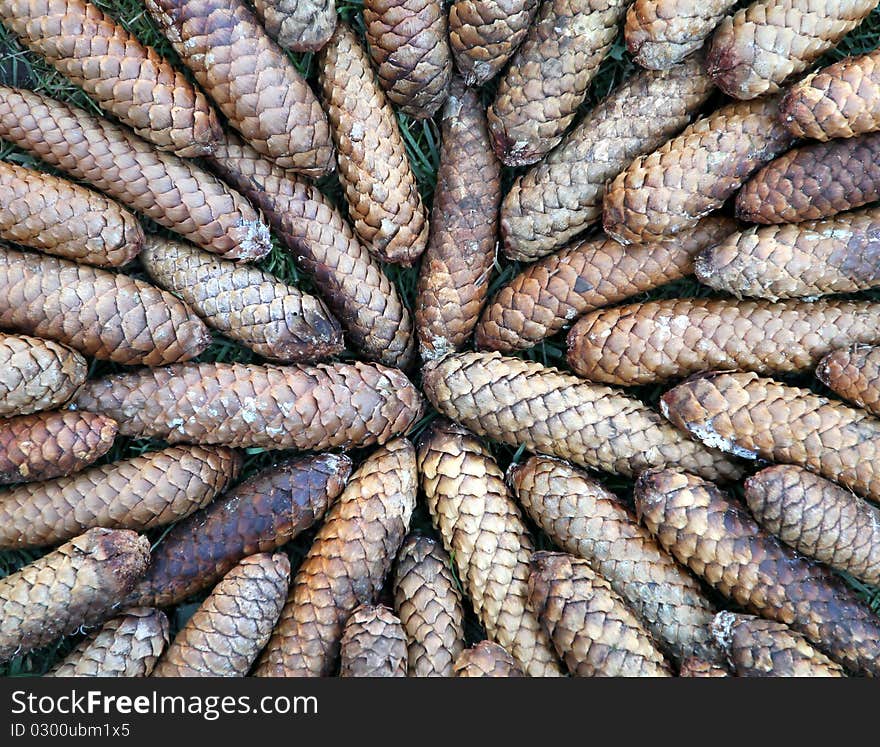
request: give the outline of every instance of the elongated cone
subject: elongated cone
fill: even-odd
[[[745,500],[752,514],[761,526],[803,555],[813,558],[837,570],[846,572],[867,584],[880,586],[880,511],[842,487],[801,468],[787,465],[778,465],[762,470],[745,481]]]
[[[154,366],[189,360],[201,354],[210,342],[210,333],[195,313],[175,296],[146,282],[123,274],[79,264],[68,260],[0,247],[0,326],[67,344],[88,355],[121,364]]]
[[[284,49],[297,52],[318,51],[332,36],[337,20],[335,0],[254,0],[254,6],[259,17],[268,34]]]
[[[296,574],[288,599],[271,639],[257,665],[254,675],[267,677],[296,676],[329,676],[337,667],[345,622],[357,605],[374,603],[406,534],[416,501],[417,483],[415,450],[407,439],[396,439],[367,458],[354,474],[337,502],[332,506],[307,555]]]
[[[738,677],[846,677],[841,667],[811,645],[806,638],[784,624],[752,616],[723,611],[718,614],[712,624],[712,629],[717,641],[726,649],[729,660]]]
[[[118,430],[116,422],[105,416],[87,412],[64,411],[39,413],[0,420],[0,484],[23,482],[35,482],[68,475],[83,469],[104,455],[112,446]]]
[[[182,157],[195,157],[209,154],[220,135],[219,120],[204,95],[167,61],[88,0],[1,0],[0,5],[0,21],[32,51],[43,58],[92,97],[102,109],[114,116],[160,150],[171,151]]]
[[[192,72],[196,80],[227,118],[229,125],[235,129],[259,152],[283,167],[316,177],[332,170],[333,151],[327,119],[310,87],[281,49],[271,40],[252,12],[241,0],[146,0],[145,5],[183,62]]]
[[[861,346],[848,349],[836,350],[825,357],[817,367],[816,374],[820,380],[841,397],[854,403],[871,413],[880,416],[880,348]]]
[[[85,380],[88,372],[87,362],[80,354],[61,344],[24,335],[13,335],[0,332],[0,417],[28,414],[49,409],[67,402],[77,391]]]
[[[169,626],[167,618],[161,611],[150,608],[133,608],[125,611],[121,616],[109,620],[100,630],[84,639],[67,657],[53,667],[45,676],[56,677],[148,677],[169,641]]]
[[[420,394],[402,372],[375,364],[353,363],[277,366],[249,364],[201,363],[166,367],[110,376],[86,383],[74,401],[78,408],[107,414],[118,421],[122,435],[162,438],[171,443],[189,442],[275,449],[321,450],[336,447],[366,446],[387,441],[406,430],[422,415],[423,403]]]
[[[872,208],[818,221],[810,221],[794,225],[753,227],[732,234],[722,241],[704,250],[695,260],[696,275],[703,284],[735,295],[770,299],[813,297],[827,294],[856,292],[880,285],[880,210]]]
[[[7,549],[51,545],[69,539],[92,527],[100,527],[143,531],[177,521],[208,504],[236,477],[241,458],[231,449],[176,446],[113,463],[97,466],[73,475],[44,482],[23,484],[0,492],[0,548]]]
[[[653,470],[643,474],[636,483],[635,500],[639,518],[665,548],[726,597],[748,611],[789,626],[853,673],[874,676],[880,673],[880,621],[839,578],[817,564],[806,560],[760,529],[747,512],[713,485],[690,474],[668,470]]]
[[[340,669],[340,677],[407,677],[407,657],[406,636],[400,621],[387,606],[364,604],[355,609],[346,622],[341,640]]]
[[[524,677],[521,666],[517,660],[498,644],[490,641],[484,640],[463,651],[456,660],[454,666],[454,677]]]
[[[313,362],[341,352],[344,348],[341,327],[319,299],[282,282],[272,274],[254,267],[234,264],[186,243],[150,236],[140,259],[150,278],[159,286],[176,294],[194,309],[211,327],[240,342],[268,360],[291,362]]]
[[[723,19],[712,38],[707,56],[707,68],[718,86],[728,95],[740,99],[750,99],[766,93],[775,93],[786,80],[807,68],[811,62],[832,48],[877,6],[877,0],[824,0],[818,3],[807,0],[758,0]]]
[[[579,465],[631,476],[652,465],[677,465],[715,479],[736,479],[742,471],[725,457],[686,438],[663,422],[660,416],[641,402],[611,388],[588,383],[578,378],[530,361],[503,357],[496,353],[463,353],[425,364],[423,371],[423,385],[426,396],[440,412],[476,433],[516,447],[523,445],[534,452],[557,456]]]
[[[618,498],[582,472],[557,459],[537,456],[509,468],[507,479],[520,503],[528,515],[558,547],[589,562],[591,566],[629,606],[659,646],[676,662],[694,656],[715,663],[721,658],[708,629],[715,610],[702,591],[697,580],[671,558],[657,543],[650,533],[639,524],[633,512]]]
[[[427,244],[428,222],[417,184],[409,163],[400,129],[393,110],[375,79],[368,55],[351,29],[340,21],[332,38],[319,54],[319,81],[336,148],[339,174],[356,234],[370,251],[381,260],[410,265],[421,255]]]
[[[549,0],[541,4],[535,21],[502,77],[494,101],[486,112],[496,154],[507,166],[523,166],[537,162],[557,145],[586,97],[588,89],[602,62],[610,51],[629,0]]]
[[[415,340],[412,334],[412,320],[395,286],[387,276],[379,262],[359,242],[348,223],[330,200],[305,179],[280,169],[229,132],[208,163],[222,178],[245,195],[261,209],[283,244],[291,253],[299,268],[309,275],[333,314],[344,325],[349,344],[368,358],[390,366],[406,368],[413,358]]]
[[[464,648],[463,611],[461,595],[452,571],[450,558],[440,543],[429,537],[411,534],[404,543],[398,555],[394,580],[394,608],[406,634],[408,677],[453,677],[453,665]]]
[[[290,564],[285,553],[261,553],[247,557],[226,574],[179,632],[152,672],[152,677],[245,677],[267,641],[281,611],[288,591]]]
[[[880,199],[880,132],[853,138],[822,143],[811,143],[791,150],[770,163],[754,175],[738,194],[736,200],[736,215],[743,220],[764,224],[791,223],[832,217],[841,212],[857,208]]]
[[[432,117],[445,100],[453,72],[453,62],[448,40],[446,8],[442,0],[367,0],[364,4],[364,21],[370,54],[377,69],[379,80],[389,99],[402,112],[416,119]]]
[[[179,603],[201,589],[209,587],[246,556],[274,551],[319,521],[328,507],[342,491],[351,469],[351,460],[344,455],[324,454],[291,458],[258,472],[203,509],[182,520],[169,530],[155,549],[149,571],[129,595],[129,603],[165,607]]]
[[[683,132],[649,155],[636,158],[628,168],[618,175],[606,191],[603,212],[603,226],[609,235],[625,244],[662,240],[666,240],[695,225],[700,218],[717,209],[743,185],[753,173],[787,149],[793,141],[793,136],[777,121],[778,97],[769,97],[754,101],[729,103],[686,128]]]
[[[880,342],[880,304],[832,300],[786,301],[707,299],[686,298],[661,300],[606,309],[585,315],[568,334],[568,362],[574,372],[590,380],[619,385],[641,385],[709,370],[747,370],[765,374],[799,372],[814,368],[823,356],[835,348],[849,345]]]
[[[503,474],[485,446],[477,438],[461,427],[443,420],[432,425],[420,440],[418,457],[421,481],[433,522],[441,534],[445,548],[454,559],[463,587],[472,601],[477,616],[491,638],[506,648],[518,660],[528,676],[559,676],[561,672],[550,641],[527,605],[528,564],[533,542],[504,483]]]
[[[228,188],[215,177],[195,163],[158,151],[122,126],[73,106],[30,91],[0,86],[0,136],[74,178],[88,183],[132,209],[139,212],[205,249],[232,259],[253,260],[264,257],[271,248],[268,228],[243,196]]]
[[[624,601],[601,576],[595,573],[586,561],[563,553],[537,552],[532,555],[529,582],[529,601],[572,675],[580,677],[672,677],[668,664],[648,633]]]
[[[467,88],[456,77],[443,110],[441,155],[428,244],[420,269],[415,314],[421,356],[425,359],[441,357],[448,352],[462,349],[470,338],[488,292],[489,281],[496,255],[498,209],[501,197],[500,165],[490,149],[484,112],[477,92]]]
[[[449,9],[449,29],[450,43],[457,67],[468,86],[479,87],[493,78],[500,72],[525,37],[540,4],[540,0],[454,0]]]
[[[4,621],[0,638],[0,661],[6,662],[11,658],[48,644],[62,636],[71,634],[82,628],[99,624],[111,617],[125,595],[147,568],[150,556],[148,539],[131,531],[96,528],[90,530],[14,573],[0,580],[0,617]]]
[[[653,151],[681,131],[713,92],[714,86],[703,70],[701,56],[696,57],[665,72],[638,72],[626,80],[595,106],[577,126],[539,163],[515,180],[503,203],[500,217],[504,252],[509,258],[522,261],[533,261],[563,247],[572,239],[601,218],[606,185],[630,164],[635,157]]]
[[[140,252],[144,239],[143,230],[133,215],[101,194],[60,178],[8,162],[0,162],[0,238],[50,254],[102,267],[124,266]]]
[[[625,38],[627,49],[637,64],[650,69],[664,70],[687,57],[702,47],[705,40],[733,6],[737,4],[737,0],[636,0],[628,9],[625,26]]]
[[[506,352],[528,348],[557,333],[588,311],[610,305],[684,277],[692,272],[696,254],[736,231],[736,222],[721,216],[710,216],[701,220],[694,229],[682,232],[674,241],[624,247],[616,241],[600,235],[579,241],[527,267],[508,284],[499,290],[484,311],[476,328],[475,339],[477,348]]]
[[[822,141],[838,138],[846,138],[880,129],[880,109],[877,102],[880,95],[880,52],[875,51],[864,55],[846,58],[809,75],[792,86],[786,94],[780,106],[780,116],[790,131],[798,137],[806,137]]]
[[[661,398],[661,411],[672,423],[707,444],[740,457],[799,465],[835,481],[859,494],[880,503],[880,419],[832,399],[817,395],[807,389],[790,386],[749,373],[720,373],[692,379],[672,389]]]
[[[708,662],[695,658],[691,658],[682,662],[679,671],[679,677],[695,677],[704,678],[727,677],[734,676],[730,671],[726,665]]]

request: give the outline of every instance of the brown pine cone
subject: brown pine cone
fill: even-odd
[[[880,419],[805,389],[786,385],[749,373],[719,373],[692,379],[672,389],[661,398],[661,411],[672,423],[708,445],[740,457],[799,465],[833,480],[867,498],[880,502]]]
[[[660,647],[677,663],[693,655],[712,663],[721,658],[708,629],[715,611],[703,593],[697,580],[677,564],[657,543],[620,499],[582,472],[557,459],[535,456],[508,469],[507,479],[527,514],[558,547],[589,562],[591,566],[629,606]]]
[[[867,584],[880,586],[880,511],[844,488],[798,467],[778,464],[763,470],[745,481],[745,500],[752,514],[761,526],[803,555],[813,558],[837,570],[846,572]]]
[[[340,644],[340,677],[407,677],[407,656],[406,637],[400,621],[389,608],[382,605],[361,604],[352,612],[345,625]]]
[[[875,52],[855,57],[848,57],[807,76],[789,89],[780,105],[780,116],[783,122],[795,136],[825,141],[835,138],[846,138],[880,129],[880,65],[880,52]]]
[[[256,473],[201,510],[179,522],[167,532],[155,549],[149,570],[129,596],[128,603],[164,607],[176,604],[214,583],[246,556],[274,551],[319,521],[328,507],[342,491],[351,469],[351,460],[346,456],[325,454],[291,458]]]
[[[196,363],[113,375],[87,382],[74,400],[76,407],[109,415],[119,422],[121,435],[164,439],[170,443],[182,442],[276,449],[322,450],[337,447],[350,448],[382,443],[407,430],[423,413],[423,399],[412,383],[399,370],[358,362],[279,366],[250,364]]]
[[[742,220],[764,224],[789,223],[832,217],[841,212],[857,208],[880,199],[880,132],[850,139],[805,145],[792,150],[773,161],[755,174],[736,197],[736,214]]]
[[[309,275],[332,312],[346,329],[348,342],[366,357],[392,367],[407,368],[413,360],[415,343],[409,312],[402,302],[396,287],[386,275],[381,264],[361,246],[348,223],[330,200],[305,179],[277,167],[230,132],[207,162],[224,180],[247,196],[263,213],[300,268]]]
[[[707,449],[683,436],[663,421],[660,416],[641,402],[611,388],[588,383],[574,376],[523,359],[503,357],[497,353],[463,353],[427,363],[423,369],[423,388],[428,399],[444,415],[460,423],[474,432],[516,447],[522,445],[534,452],[558,456],[579,465],[625,475],[634,475],[650,466],[673,465],[716,479],[735,480],[742,473],[739,467],[717,452]]]
[[[335,0],[254,0],[254,7],[267,32],[284,49],[296,52],[312,52],[321,49],[331,37],[337,21]]]
[[[728,218],[716,215],[702,219],[693,229],[682,232],[675,241],[624,247],[616,241],[600,235],[579,241],[527,267],[509,283],[498,291],[484,311],[476,328],[475,339],[477,349],[505,352],[529,348],[565,328],[586,312],[616,303],[691,274],[697,253],[715,244],[736,230],[737,224]]]
[[[271,40],[252,12],[239,0],[145,0],[145,5],[183,62],[192,72],[196,80],[227,118],[229,125],[238,131],[259,152],[283,167],[314,177],[320,176],[332,170],[333,152],[327,119],[310,87],[281,49]]]
[[[48,644],[60,637],[89,626],[97,625],[113,615],[124,597],[147,568],[150,558],[150,545],[146,538],[131,531],[98,528],[90,530],[30,564],[0,580],[0,619],[4,620],[0,634],[0,663]]]
[[[859,347],[837,350],[824,357],[817,367],[816,374],[819,379],[841,397],[852,402],[871,413],[880,416],[880,347]]]
[[[845,677],[843,669],[811,645],[804,636],[794,631],[784,624],[751,616],[726,611],[718,613],[712,625],[713,633],[718,641],[727,651],[728,658],[738,677]]]
[[[814,301],[781,301],[686,298],[660,300],[605,309],[585,315],[569,332],[567,361],[574,372],[592,381],[621,385],[641,385],[713,370],[753,371],[764,374],[801,372],[814,368],[821,358],[835,348],[859,344],[880,343],[880,304],[863,301],[818,300]]]
[[[319,54],[319,80],[336,148],[340,180],[343,186],[355,231],[367,248],[383,261],[412,265],[425,249],[428,235],[428,222],[417,184],[409,163],[400,129],[393,110],[375,79],[368,54],[361,46],[354,32],[340,21],[332,38]]]
[[[737,296],[748,296],[768,299],[814,297],[827,294],[856,292],[880,285],[880,243],[875,239],[880,233],[880,209],[871,208],[819,221],[810,221],[794,225],[753,227],[730,235],[698,256],[695,262],[696,275],[702,283]]]
[[[248,556],[226,574],[179,632],[152,672],[152,677],[244,677],[268,640],[287,596],[290,572],[290,562],[284,553],[261,553]]]
[[[500,165],[491,150],[483,109],[477,92],[467,88],[456,77],[443,111],[441,155],[428,244],[420,269],[415,315],[421,356],[425,360],[442,357],[448,352],[462,349],[469,340],[488,292],[489,280],[495,260],[498,211],[501,198]]]
[[[398,555],[394,580],[394,606],[406,634],[407,643],[408,675],[412,677],[453,677],[453,666],[464,647],[463,619],[464,615],[461,596],[451,568],[451,560],[440,543],[428,537],[411,534],[404,543]]]
[[[19,251],[0,246],[0,326],[65,343],[88,355],[121,364],[154,366],[189,360],[201,354],[211,341],[209,331],[192,310],[172,294],[136,278],[54,257]]]
[[[533,261],[561,247],[601,218],[605,186],[638,156],[652,151],[680,132],[713,92],[714,86],[703,70],[701,56],[696,57],[665,72],[639,72],[625,81],[595,106],[544,160],[515,180],[503,203],[500,219],[504,254],[514,260]]]
[[[625,37],[627,49],[637,63],[646,68],[660,70],[667,69],[699,49],[717,25],[738,0],[635,0],[627,12],[625,28]]]
[[[0,86],[0,136],[74,178],[88,183],[125,205],[208,250],[231,259],[254,260],[264,257],[271,248],[269,230],[253,207],[242,197],[195,163],[158,151],[122,126],[72,106],[33,92]]]
[[[282,282],[272,274],[251,266],[239,265],[185,243],[152,236],[147,241],[140,260],[151,279],[159,286],[174,293],[193,308],[210,326],[269,360],[287,362],[314,362],[342,352],[344,346],[341,327],[319,299]]]
[[[66,346],[50,341],[24,335],[13,335],[0,332],[0,416],[4,417],[34,413],[64,404],[80,389],[88,373],[88,365],[84,357]]]
[[[121,616],[108,621],[100,630],[86,638],[64,659],[47,672],[47,677],[148,677],[169,641],[169,625],[166,616],[160,611],[150,608],[134,608],[126,610]]]
[[[880,619],[859,600],[855,593],[830,571],[801,557],[760,528],[743,508],[732,501],[714,485],[690,474],[669,470],[652,470],[643,474],[636,483],[635,498],[638,517],[667,550],[726,597],[748,611],[788,625],[853,673],[872,676],[880,675]]]
[[[456,65],[469,87],[480,87],[499,73],[524,39],[540,4],[540,0],[453,0],[449,10],[449,31],[450,43]]]
[[[127,264],[140,252],[144,239],[143,230],[133,215],[101,194],[55,176],[6,162],[0,162],[0,238],[50,254],[102,267],[117,267]]]
[[[877,6],[877,0],[757,0],[750,5],[723,19],[712,37],[708,50],[706,67],[720,89],[730,96],[739,99],[750,99],[768,93],[775,93],[788,78],[806,69],[810,63],[832,48]]]
[[[233,450],[222,448],[205,449],[197,446],[177,446],[112,463],[93,467],[83,472],[44,482],[23,484],[0,492],[0,548],[5,549],[53,545],[75,536],[92,527],[143,531],[178,521],[211,502],[237,475],[241,459]]]
[[[647,632],[625,602],[587,562],[564,553],[537,552],[532,555],[529,582],[529,601],[572,675],[580,677],[672,677],[669,666]]]
[[[494,151],[506,165],[516,167],[535,163],[556,146],[576,114],[600,65],[610,50],[630,0],[548,0],[540,5],[537,17],[501,79],[495,98],[487,113]]]
[[[603,212],[603,226],[609,235],[625,244],[669,239],[678,233],[694,226],[701,217],[718,208],[742,186],[755,171],[791,146],[794,137],[777,121],[778,96],[753,101],[731,103],[692,124],[679,135],[649,155],[637,158],[606,190]]]
[[[296,574],[288,599],[272,637],[258,663],[255,675],[267,677],[294,676],[329,676],[336,669],[345,622],[357,605],[374,603],[406,534],[415,505],[418,485],[415,450],[408,440],[400,438],[391,442],[368,457],[354,474],[337,502],[332,506],[307,555]]]
[[[182,157],[197,157],[210,153],[220,136],[220,123],[205,96],[168,62],[88,0],[1,0],[0,5],[0,21],[31,50],[45,59],[62,74],[84,89],[100,106],[161,150],[173,152]]]
[[[507,652],[501,645],[485,640],[463,651],[456,660],[454,667],[454,677],[525,677],[518,661]]]
[[[461,427],[444,421],[437,421],[425,432],[419,445],[418,458],[421,481],[433,522],[442,536],[444,545],[454,560],[464,588],[472,601],[476,614],[489,636],[507,649],[518,660],[528,676],[559,676],[561,672],[550,642],[535,616],[527,607],[527,587],[532,540],[504,483],[502,472],[480,441]]]
[[[446,98],[453,71],[453,63],[448,41],[446,9],[442,0],[364,0],[364,21],[370,53],[378,73],[379,80],[389,99],[402,112],[416,119],[428,118],[434,115]]]
[[[692,678],[696,677],[703,678],[729,677],[734,676],[725,665],[703,661],[694,657],[683,661],[679,670],[679,677],[688,677]]]
[[[118,428],[116,422],[105,416],[87,412],[39,412],[0,420],[0,484],[41,481],[64,476],[80,471],[104,455],[112,447]]]

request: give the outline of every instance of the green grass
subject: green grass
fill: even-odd
[[[98,113],[98,107],[83,92],[29,52],[0,26],[0,82],[31,88]],[[427,207],[431,206],[439,159],[439,129],[435,120],[417,122],[399,113],[398,118],[412,167]],[[169,45],[145,11],[141,0],[94,0],[98,5],[187,73]],[[596,77],[582,109],[587,111],[632,72],[635,67],[626,54],[622,38],[618,38]],[[0,675],[30,675],[42,673],[71,649],[79,637],[74,636],[40,651],[14,658],[8,665],[0,665]],[[866,52],[880,44],[880,8],[818,63],[823,64],[846,55]],[[277,243],[260,265],[283,280],[307,290],[312,290],[310,279],[298,271],[292,257]],[[250,362],[258,359],[250,350],[217,334],[201,360]],[[521,354],[544,364],[564,367],[564,332]],[[103,461],[114,461],[163,447],[160,441],[119,438]],[[415,297],[418,268],[386,267],[386,271],[411,309]],[[708,292],[692,279],[685,279],[644,295],[641,299],[696,295]],[[0,553],[0,578],[41,556],[42,551],[11,551]],[[507,283],[521,270],[521,264],[499,257],[490,284],[491,293]],[[245,453],[244,477],[276,461],[282,455],[249,448]],[[361,3],[344,0],[337,2],[338,14],[363,34]],[[173,630],[178,629],[199,604],[202,594],[169,612]],[[0,141],[0,158],[46,169],[30,156]],[[523,450],[492,443],[491,447],[502,468],[522,457]],[[335,176],[319,180],[319,187],[344,211],[343,193]],[[296,67],[314,83],[316,71],[315,55],[291,55]],[[310,544],[314,530],[286,546],[295,567]],[[875,610],[880,611],[880,590],[846,579]],[[623,478],[604,475],[601,481],[630,501],[632,484]],[[430,519],[424,506],[418,506],[412,525],[426,532],[432,532]],[[643,387],[633,391],[644,399],[655,404],[663,387]],[[471,610],[468,614],[468,638],[476,641],[484,635]],[[90,374],[97,377],[119,369],[115,365],[95,361]],[[416,437],[437,415],[432,411],[413,427],[410,435]],[[538,548],[552,548],[548,538],[533,527]],[[505,168],[503,182],[506,189],[519,171]],[[482,91],[483,102],[490,103],[495,84],[489,83]],[[821,390],[810,377],[793,379]],[[158,542],[166,530],[151,532],[151,542]],[[150,221],[144,221],[148,231],[165,232]],[[365,455],[359,451],[352,454],[356,460]],[[880,292],[868,296],[880,299]],[[130,271],[140,273],[136,265]]]

